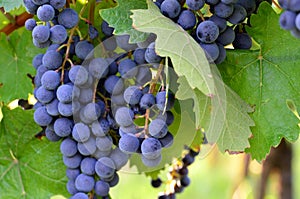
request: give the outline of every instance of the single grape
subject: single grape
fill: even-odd
[[[61,143],[60,148],[61,153],[65,156],[69,157],[74,156],[77,152],[77,142],[70,138],[68,138],[64,139]]]
[[[31,1],[33,0],[23,0],[23,2],[25,6],[27,12],[31,14],[35,15],[38,8],[38,4],[37,6],[36,4]]]
[[[66,118],[58,118],[54,123],[54,129],[55,133],[61,137],[66,137],[70,135],[72,131],[73,127],[73,122],[70,120]]]
[[[95,138],[94,137],[90,137],[87,141],[82,143],[83,142],[79,142],[77,145],[77,148],[80,154],[84,155],[85,156],[89,156],[95,153],[97,149],[96,144]]]
[[[219,34],[219,29],[217,25],[212,21],[202,21],[197,27],[197,31],[196,29],[198,39],[202,42],[207,43],[212,43],[218,38]]]
[[[45,106],[40,106],[42,107],[37,108],[34,113],[34,121],[40,126],[45,126],[49,125],[52,121],[53,118],[49,115],[47,111]]]
[[[54,43],[61,44],[66,41],[67,37],[67,32],[64,26],[60,25],[55,25],[50,28],[50,40]]]
[[[97,79],[100,79],[106,77],[109,71],[109,65],[106,59],[102,58],[96,58],[92,60],[89,65],[89,71],[92,76]]]
[[[215,5],[213,9],[214,9],[214,13],[218,16],[222,18],[226,18],[230,17],[230,14],[231,16],[234,10],[234,6],[231,4],[225,4],[221,2],[216,5]]]
[[[74,180],[74,182],[76,178],[81,172],[79,168],[74,169],[68,168],[66,170],[66,175],[69,180]]]
[[[97,148],[101,151],[110,151],[113,145],[113,142],[111,137],[109,136],[104,136],[102,137],[97,137],[96,140],[96,144]]]
[[[94,48],[93,44],[92,44],[85,40],[78,42],[76,46],[75,47],[75,52],[76,56],[80,59],[84,59],[92,52]]]
[[[167,96],[166,91],[161,91],[156,94],[156,104],[159,110],[164,111],[164,109],[169,110],[174,106],[174,95],[169,91],[168,90],[168,94]],[[167,99],[167,104],[166,102]]]
[[[163,15],[164,15],[170,18],[175,18],[180,14],[181,10],[181,6],[177,0],[164,0],[161,5],[160,8],[161,11]]]
[[[132,77],[136,76],[138,70],[136,66],[136,64],[133,60],[129,59],[125,59],[121,61],[120,61],[118,69],[119,72],[123,78],[134,78]]]
[[[219,54],[219,49],[216,43],[215,42],[213,43],[208,44],[206,43],[200,43],[201,48],[202,47],[206,54],[207,58],[213,61],[214,61],[218,58]]]
[[[48,140],[52,142],[56,142],[60,140],[62,138],[56,134],[53,129],[50,129],[48,125],[45,130],[45,135]]]
[[[93,177],[82,173],[83,174],[78,175],[75,181],[75,186],[78,191],[87,192],[89,192],[93,190],[95,183],[95,181]]]
[[[222,44],[217,43],[219,50],[219,55],[217,59],[215,60],[215,64],[219,64],[223,62],[225,60],[226,56],[226,50]]]
[[[188,30],[193,28],[196,24],[196,19],[195,15],[192,11],[188,10],[185,10],[181,12],[177,21],[177,22],[184,30]]]
[[[72,137],[78,142],[86,142],[90,137],[90,130],[88,126],[82,123],[76,123],[73,128],[72,133]]]
[[[110,181],[108,181],[110,187],[114,187],[115,186],[119,183],[119,176],[116,172],[113,177]]]
[[[142,86],[143,86],[148,83],[152,80],[152,73],[149,67],[147,66],[141,66],[138,68],[138,72],[136,76],[136,83],[137,83]]]
[[[146,63],[145,58],[144,59],[146,49],[142,48],[139,48],[135,49],[135,50],[133,54],[134,61],[139,65],[140,64],[144,64]]]
[[[129,155],[128,154],[123,152],[117,147],[116,148],[112,150],[111,154],[109,156],[113,161],[115,165],[116,169],[116,170],[120,170],[121,168],[127,164],[129,157]]]
[[[214,22],[219,28],[219,33],[221,33],[226,30],[227,26],[227,22],[226,19],[219,17],[218,16],[214,14],[215,15],[213,15],[207,20]]]
[[[71,157],[63,156],[63,162],[67,167],[71,169],[75,169],[79,167],[82,159],[82,155],[78,153],[76,154],[75,155]]]
[[[166,122],[164,120],[160,119],[156,119],[152,120],[149,126],[149,131],[150,135],[156,138],[160,138],[164,137],[167,133],[168,132],[168,128]]]
[[[67,191],[72,195],[73,195],[79,192],[76,188],[75,185],[75,179],[73,180],[68,180],[68,181],[66,185]]]
[[[45,22],[50,21],[54,18],[55,14],[55,10],[54,9],[51,5],[45,4],[43,5],[41,5],[37,10],[37,15],[38,19]]]
[[[109,192],[110,188],[109,184],[108,183],[101,180],[100,180],[96,182],[94,190],[95,190],[96,195],[103,197],[103,196],[107,196]]]
[[[123,49],[127,52],[133,50],[135,50],[137,47],[137,45],[133,43],[129,43],[129,35],[118,35],[117,37],[116,35],[116,40],[117,46]]]
[[[186,187],[190,184],[190,180],[188,176],[187,175],[183,176],[180,180],[180,183],[182,187]]]
[[[95,165],[97,160],[95,158],[89,157],[84,157],[86,158],[82,159],[80,166],[80,169],[83,174],[90,175],[94,175],[95,173]]]
[[[41,83],[44,88],[48,90],[52,90],[56,89],[59,86],[60,82],[60,76],[57,72],[53,71],[47,71],[42,75],[41,79]]]
[[[228,26],[224,32],[220,33],[220,34],[216,41],[224,46],[231,44],[234,40],[235,38],[235,34],[234,30],[230,27]]]
[[[158,139],[149,137],[151,138],[144,139],[143,143],[142,141],[141,149],[143,156],[148,159],[155,159],[159,157],[161,153],[161,144]]]
[[[72,103],[65,103],[59,102],[58,105],[58,110],[60,114],[61,115],[65,117],[69,117],[73,115]]]
[[[195,10],[197,10],[201,9],[205,4],[204,0],[186,0],[186,3],[189,9],[197,11]]]
[[[66,84],[59,86],[56,93],[57,97],[58,100],[63,103],[68,103],[72,102],[72,96],[73,86]]]
[[[187,166],[191,165],[194,161],[195,159],[194,158],[191,154],[187,154],[183,157],[182,162],[183,162],[185,166]]]
[[[91,88],[87,89],[81,89],[80,92],[79,100],[82,104],[86,104],[92,102],[93,98],[93,89]]]
[[[132,124],[133,122],[134,114],[132,110],[126,107],[122,107],[118,109],[117,110],[115,114],[115,119],[117,123],[121,126],[128,126]]]
[[[25,21],[25,28],[30,31],[32,31],[37,25],[36,20],[32,18],[28,19]]]
[[[63,61],[62,55],[58,52],[57,52],[54,50],[50,50],[46,52],[43,57],[42,62],[45,67],[50,70],[54,70],[58,69],[61,65]]]
[[[49,27],[41,25],[37,25],[39,26],[35,26],[32,31],[32,36],[34,40],[35,41],[39,43],[42,43],[47,42],[48,38],[49,40],[50,35],[50,31]]]
[[[286,30],[291,30],[296,28],[296,22],[295,24],[297,14],[296,13],[292,11],[287,10],[283,12],[280,16],[279,22],[281,27],[282,28]]]
[[[110,25],[105,21],[103,19],[101,26],[102,33],[106,36],[110,37],[111,36],[113,35],[114,28],[108,26]]]
[[[171,146],[172,146],[172,145],[174,141],[174,136],[169,132],[163,137],[158,139],[160,142],[162,147],[167,148]]]
[[[92,40],[97,38],[99,34],[97,29],[92,25],[89,25],[88,33],[90,38],[91,40],[92,38]]]
[[[99,159],[98,159],[97,163],[96,161],[95,170],[97,175],[101,178],[108,178],[113,176],[115,171],[115,167],[114,163],[112,159],[108,157],[103,157]]]
[[[50,102],[54,99],[54,92],[52,91],[50,91],[41,86],[41,87],[38,88],[36,92],[36,96],[37,100],[44,104],[46,104]]]
[[[109,76],[105,81],[104,86],[106,90],[108,93],[116,95],[121,93],[124,89],[124,84],[123,80],[120,77],[113,75]]]
[[[162,113],[161,111],[157,117],[157,119],[161,119],[165,121],[168,126],[169,126],[173,123],[174,119],[174,116],[172,112],[171,111],[167,111],[163,113],[163,111]]]
[[[140,100],[143,95],[143,94],[139,87],[135,86],[129,86],[126,90],[125,88],[124,97],[125,100],[128,104],[133,105],[138,104]]]
[[[88,80],[88,72],[85,68],[80,65],[75,65],[73,66],[72,66],[68,74],[69,78],[72,83],[74,83],[74,85],[80,86],[85,84]]]
[[[139,104],[141,108],[148,109],[152,107],[156,102],[155,103],[155,98],[153,94],[149,93],[145,93],[141,98]]]
[[[111,151],[100,151],[99,149],[95,149],[97,150],[92,154],[92,158],[93,157],[97,159],[99,159],[103,157],[108,157],[110,155]]]
[[[155,51],[155,42],[151,42],[153,43],[150,43],[145,52],[145,60],[149,63],[158,63],[160,62],[162,58],[158,55],[157,54]]]
[[[138,138],[131,134],[125,134],[120,138],[119,143],[119,147],[121,151],[127,154],[131,154],[137,152],[138,149],[140,145]]]
[[[49,1],[51,6],[58,10],[63,8],[65,6],[66,2],[66,0],[51,0]]]
[[[40,48],[46,48],[50,46],[51,42],[52,41],[48,40],[44,42],[40,42],[38,41],[34,38],[33,39],[33,43],[35,47]]]
[[[157,188],[161,186],[162,182],[160,178],[156,178],[158,179],[151,179],[151,183],[152,187]]]
[[[235,39],[232,44],[235,49],[250,49],[252,45],[252,41],[250,36],[246,33],[236,33],[236,35]]]
[[[234,5],[234,10],[230,17],[227,19],[230,23],[234,24],[238,24],[245,20],[246,16],[247,16],[247,12],[245,8],[237,4]]]
[[[83,110],[84,110],[83,114],[86,120],[91,121],[95,121],[99,118],[102,113],[100,112],[102,111],[100,106],[96,103],[90,103],[86,105]]]
[[[44,55],[45,54],[38,54],[33,58],[32,62],[32,66],[33,65],[35,69],[38,69],[41,64],[42,66],[42,59]]]
[[[93,122],[91,126],[92,133],[96,136],[100,136],[102,137],[106,135],[107,135],[110,129],[109,122],[105,119],[104,118]]]
[[[79,21],[79,17],[76,11],[70,8],[67,8],[65,9],[61,12],[60,13],[58,16],[58,23],[68,29],[75,27],[78,23]]]
[[[237,3],[239,5],[240,5],[245,8],[246,12],[247,12],[247,16],[250,16],[256,9],[256,4],[255,0],[238,0]]]

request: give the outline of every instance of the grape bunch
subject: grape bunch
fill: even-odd
[[[166,87],[167,81],[162,83],[158,80],[164,79],[163,66],[164,59],[155,53],[155,36],[151,35],[146,42],[135,44],[129,44],[129,34],[112,38],[114,29],[110,27],[107,22],[103,21],[100,27],[94,27],[87,19],[87,36],[80,35],[79,20],[83,18],[73,9],[67,6],[65,0],[24,0],[27,11],[37,16],[26,21],[25,26],[27,30],[32,31],[33,44],[39,48],[46,48],[45,53],[38,54],[32,59],[32,64],[36,71],[34,79],[34,95],[37,100],[35,106],[34,119],[37,124],[43,128],[44,135],[51,141],[60,143],[60,149],[66,169],[67,182],[66,187],[73,199],[97,197],[108,198],[110,188],[118,184],[119,178],[117,171],[127,164],[132,153],[139,153],[144,164],[149,167],[156,167],[162,160],[161,149],[171,146],[174,138],[168,127],[174,121],[174,116],[171,110],[175,101],[174,94]],[[97,51],[97,46],[99,37],[98,28],[105,36]],[[94,51],[100,52],[103,48],[106,56],[94,56]],[[125,53],[120,53],[120,49],[124,49]],[[118,52],[113,52],[118,48]]]
[[[185,147],[182,158],[174,160],[172,167],[168,173],[168,178],[166,182],[165,181],[166,187],[166,188],[165,192],[159,194],[158,199],[170,199],[175,198],[176,193],[182,193],[186,187],[188,187],[190,183],[190,179],[188,176],[188,166],[190,166],[195,160],[196,156],[200,153],[200,148],[194,149],[187,147]],[[162,181],[159,177],[151,180],[151,185],[155,188],[161,187]]]
[[[184,30],[188,31],[191,35],[199,44],[206,53],[208,59],[216,64],[222,63],[226,57],[226,52],[225,48],[230,47],[230,45],[236,49],[250,49],[252,45],[252,40],[245,30],[244,26],[247,24],[252,13],[256,12],[258,5],[263,1],[259,0],[188,0],[184,1],[174,0],[154,0],[154,2],[159,8],[162,14],[169,18],[182,27]],[[209,9],[209,15],[207,12]]]
[[[282,29],[290,31],[291,34],[296,38],[300,38],[300,1],[298,0],[279,0],[278,2],[279,4],[284,10],[281,15],[279,21],[280,25]]]

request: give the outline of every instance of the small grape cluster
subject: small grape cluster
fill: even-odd
[[[207,54],[208,59],[217,64],[222,63],[226,57],[226,52],[225,47],[231,44],[236,49],[250,49],[252,45],[251,37],[247,34],[244,27],[248,18],[249,19],[250,15],[255,12],[258,6],[263,1],[253,0],[188,0],[184,1],[176,0],[155,0],[155,4],[159,7],[162,14],[171,19],[178,24],[185,30],[189,31],[192,37],[197,41]],[[211,14],[206,14],[208,9]]]
[[[190,179],[188,176],[188,166],[189,166],[195,161],[195,157],[199,154],[200,150],[198,149],[194,149],[187,147],[183,153],[183,156],[181,160],[177,159],[174,162],[168,174],[168,179],[166,182],[167,186],[165,192],[159,194],[158,199],[173,199],[177,193],[181,193],[190,183]],[[159,177],[151,180],[151,185],[155,188],[156,188],[160,187],[163,182]]]
[[[290,1],[283,0],[279,0],[278,2],[279,4],[284,10],[281,15],[279,21],[281,28],[290,31],[291,34],[296,38],[300,38],[300,1],[298,0],[288,0]]]

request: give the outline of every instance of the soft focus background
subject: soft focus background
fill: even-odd
[[[245,154],[233,155],[221,154],[216,147],[215,147],[208,156],[203,159],[197,159],[189,168],[189,176],[191,179],[191,183],[188,188],[185,189],[183,193],[175,195],[177,199],[202,199],[254,199],[257,193],[259,187],[260,175],[263,166],[256,161],[251,161],[248,168],[248,175],[245,179],[245,166],[246,158]],[[164,189],[164,183],[160,189],[151,188],[150,177],[134,174],[128,174],[120,172],[120,184],[116,187],[112,188],[111,194],[113,199],[153,199],[157,198],[158,193]],[[300,182],[300,141],[293,144],[294,149],[293,170],[293,178],[294,198],[300,198],[300,190],[298,186]],[[268,189],[265,199],[276,199],[278,198],[277,194],[279,189],[278,184],[279,177],[274,172],[268,183]],[[166,177],[166,170],[160,174],[162,179]]]

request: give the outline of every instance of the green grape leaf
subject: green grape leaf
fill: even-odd
[[[101,17],[106,21],[115,29],[114,32],[115,35],[119,35],[128,34],[130,35],[130,42],[135,43],[145,41],[149,34],[147,33],[140,32],[132,28],[132,19],[130,18],[131,12],[130,10],[137,9],[146,9],[147,5],[145,0],[117,0],[118,4],[116,7],[102,10],[100,12]]]
[[[225,152],[225,151],[236,152],[244,151],[249,145],[248,139],[251,135],[250,126],[254,126],[254,122],[247,113],[254,111],[242,99],[227,86],[223,84],[220,80],[216,81],[216,86],[219,87],[219,96],[214,96],[218,98],[216,103],[213,99],[205,95],[196,89],[192,90],[187,84],[185,78],[180,78],[179,81],[180,85],[176,96],[181,99],[186,99],[190,98],[194,100],[194,105],[193,109],[195,113],[196,120],[200,123],[202,128],[204,128],[208,141],[212,144],[216,141],[220,151]],[[220,94],[224,91],[220,89],[224,89],[225,94]],[[207,155],[203,153],[199,155]]]
[[[0,85],[1,83],[0,92],[0,100],[6,103],[11,101],[15,99],[21,99],[19,98],[27,99],[29,93],[33,91],[33,86],[30,79],[26,74],[34,74],[34,69],[31,64],[32,57],[28,57],[26,52],[28,52],[35,48],[32,43],[31,34],[30,32],[23,29],[14,32],[8,37],[4,34],[0,34],[0,51],[2,54],[0,57],[1,66],[0,69]]]
[[[185,31],[171,20],[162,15],[157,7],[152,1],[148,0],[148,9],[140,10],[133,10],[133,16],[132,16],[134,28],[142,32],[155,33],[157,36],[155,47],[157,53],[161,56],[171,57],[174,69],[178,76],[185,76],[191,88],[197,88],[206,95],[214,95],[214,82],[210,68],[204,52],[197,42]]]
[[[48,140],[35,138],[34,135],[41,130],[33,121],[33,111],[25,111],[19,108],[13,110],[3,107],[3,119],[0,124],[0,191],[0,198],[3,199],[9,198],[13,199],[26,198],[49,198],[54,195],[61,194],[68,195],[65,186],[66,181],[65,174],[65,167],[62,162],[62,158],[59,149],[59,143],[50,143]]]
[[[282,138],[286,138],[289,141],[295,141],[299,135],[298,120],[289,109],[286,104],[286,100],[290,98],[298,107],[300,104],[300,97],[299,93],[300,87],[299,75],[300,71],[299,65],[300,61],[299,51],[300,41],[292,37],[288,31],[282,30],[279,26],[279,16],[276,14],[268,3],[262,3],[258,10],[258,13],[251,17],[251,27],[247,28],[247,31],[260,46],[260,50],[228,50],[226,61],[219,66],[224,81],[244,99],[247,103],[251,104],[255,111],[252,116],[256,126],[251,129],[253,134],[252,138],[249,140],[250,144],[250,148],[246,150],[256,160],[261,161],[269,152],[271,147],[279,144]]]
[[[23,3],[23,1],[21,0],[12,0],[14,1],[8,0],[0,0],[0,7],[4,7],[4,9],[7,13],[8,12],[16,8],[19,8]]]

